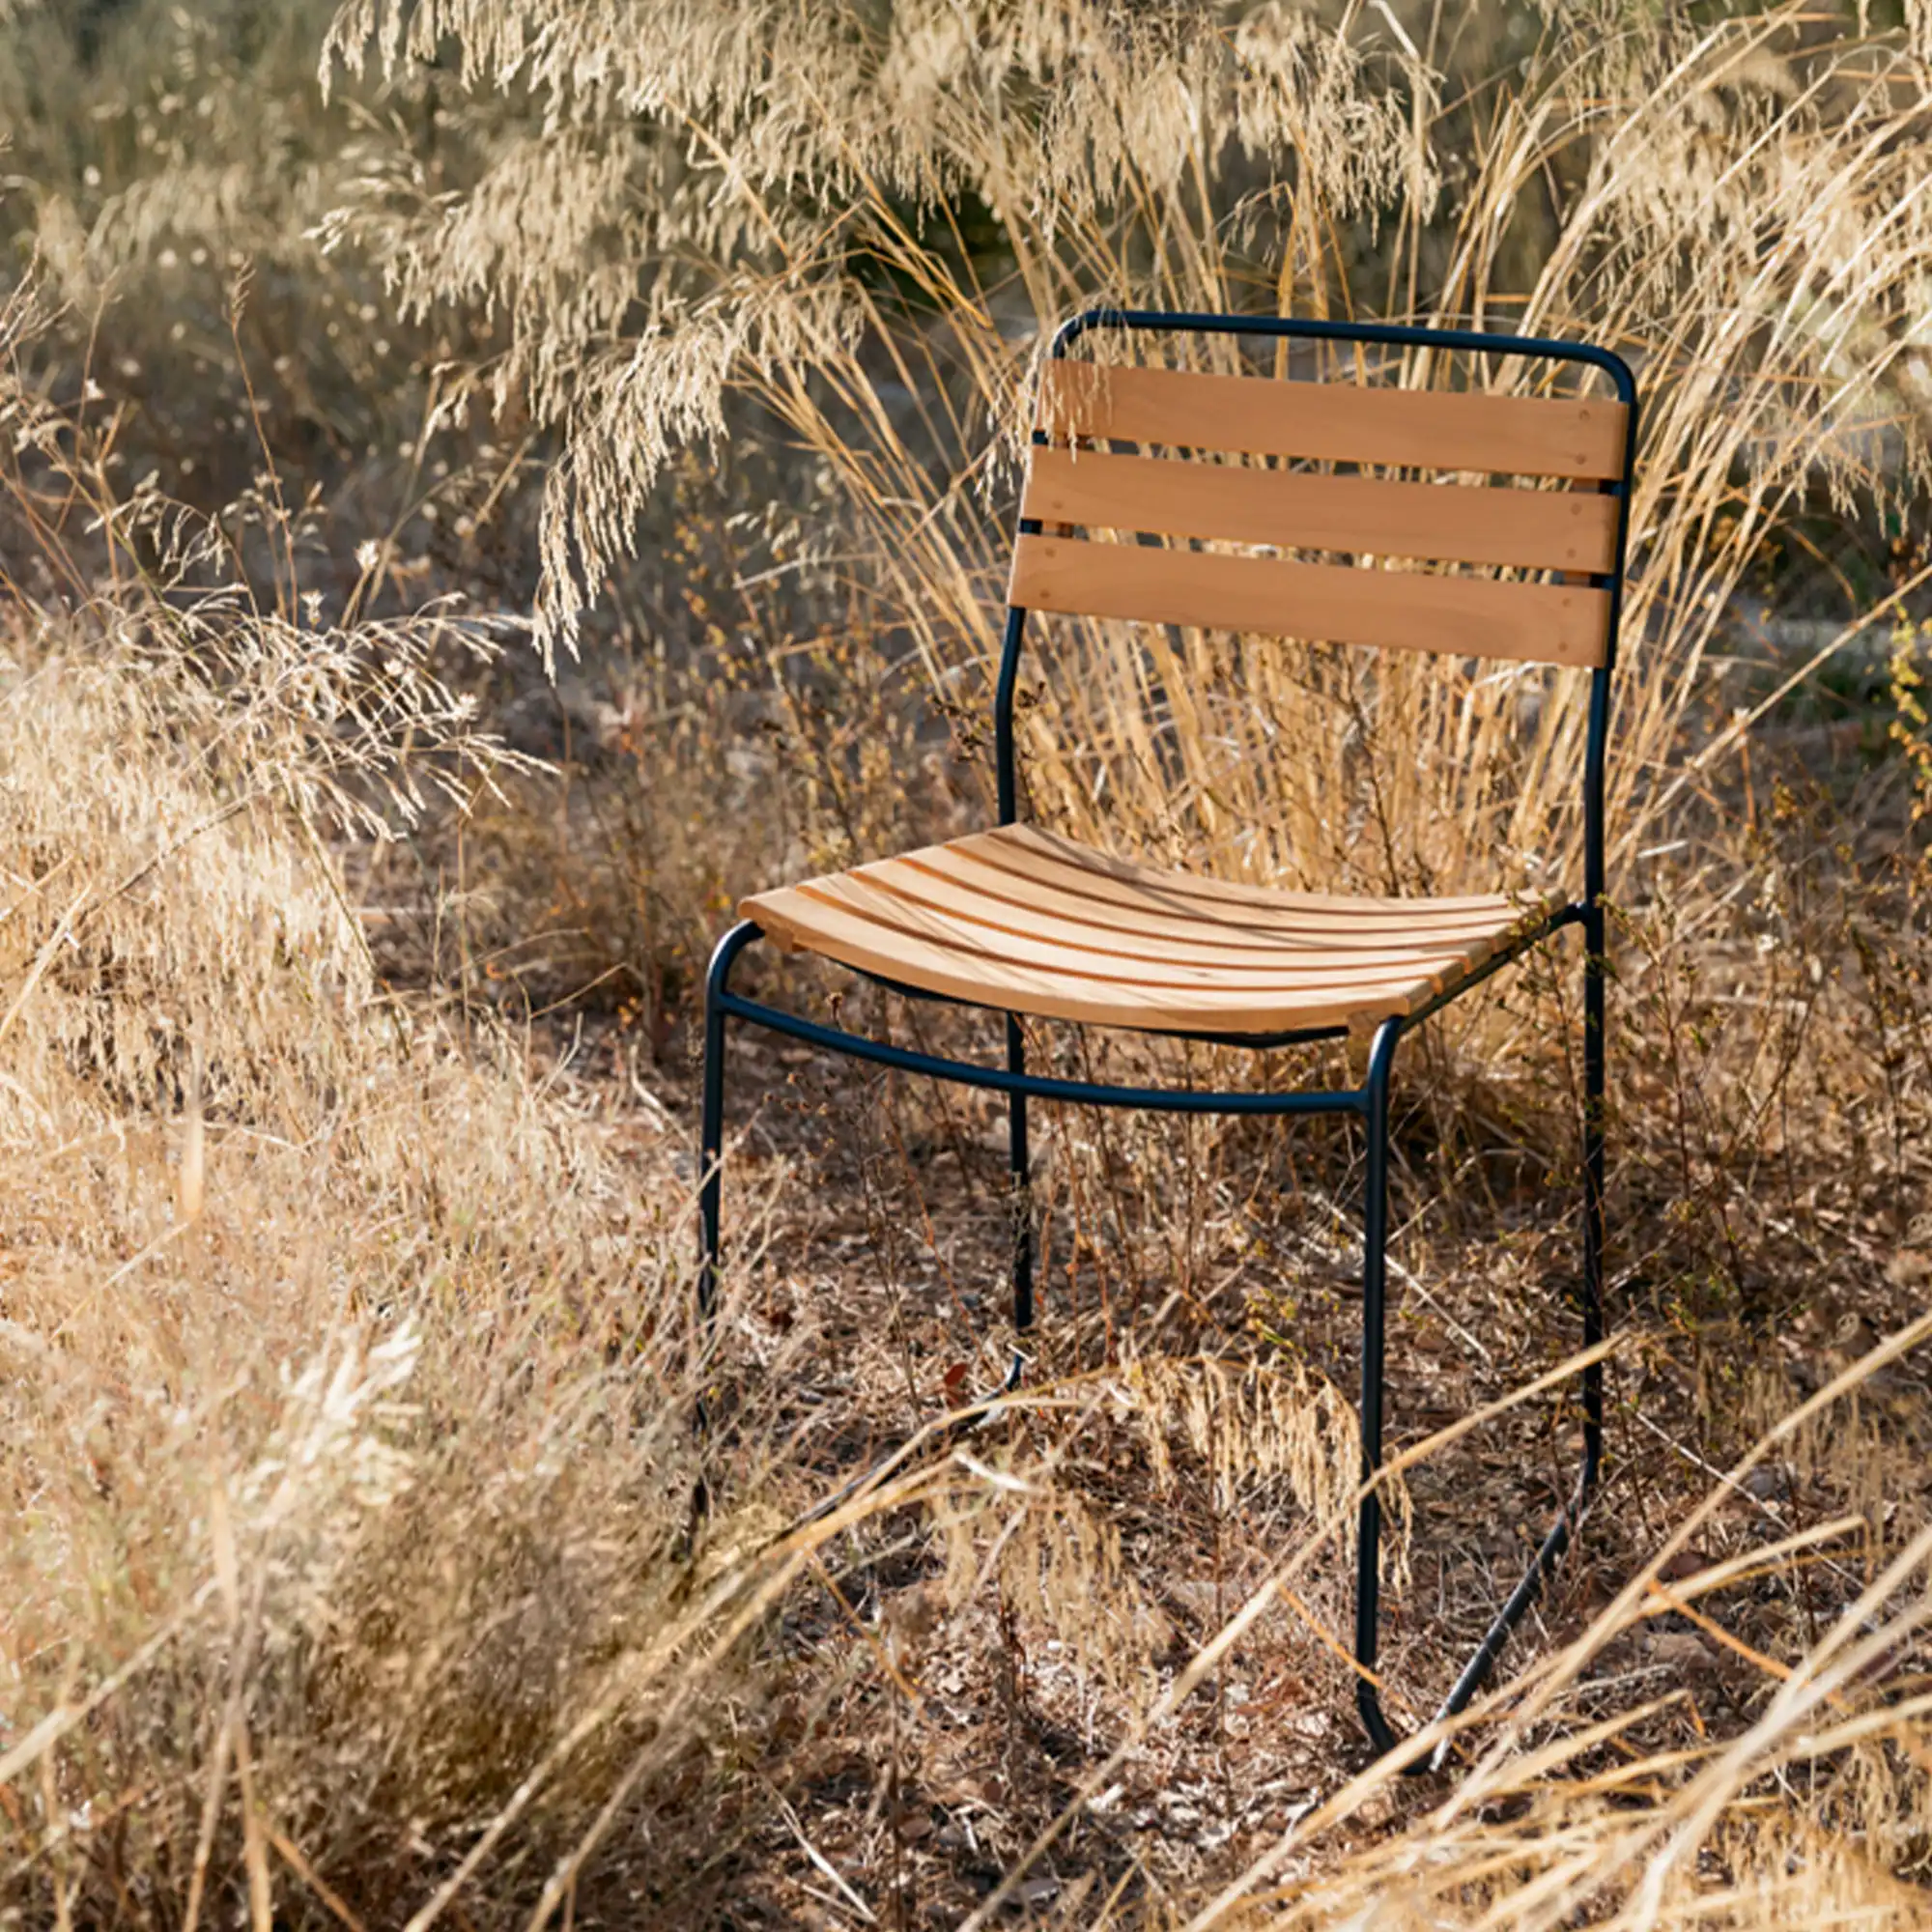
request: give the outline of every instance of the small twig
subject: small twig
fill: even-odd
[[[765,1782],[795,1838],[816,1869],[838,1888],[840,1894],[867,1924],[877,1924],[878,1920],[862,1897],[810,1839],[795,1810],[780,1790],[767,1778]]]
[[[349,1932],[367,1932],[363,1923],[341,1897],[319,1876],[297,1845],[276,1826],[270,1824],[266,1830],[269,1842],[296,1875]]]

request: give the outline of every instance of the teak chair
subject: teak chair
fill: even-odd
[[[1132,311],[1090,311],[1061,327],[1042,376],[994,703],[997,827],[748,899],[713,955],[706,988],[698,1305],[708,1334],[718,1289],[725,1024],[733,1018],[890,1067],[1006,1093],[1014,1207],[1013,1322],[1024,1333],[1034,1321],[1028,1101],[1228,1115],[1357,1114],[1367,1132],[1359,1427],[1365,1485],[1381,1465],[1390,1075],[1397,1043],[1419,1022],[1565,925],[1581,926],[1584,945],[1583,1238],[1578,1300],[1586,1348],[1603,1336],[1605,1016],[1605,765],[1635,440],[1635,384],[1621,358],[1598,347],[1448,329]],[[1581,895],[1378,898],[1252,889],[1136,865],[1019,823],[1012,713],[1029,610],[1589,668],[1591,677],[1582,781],[1584,853]],[[1614,397],[1561,399],[1111,366],[1066,357],[1075,341],[1100,329],[1233,335],[1483,354],[1586,366],[1609,378]],[[1374,1030],[1359,1090],[1275,1093],[1137,1089],[1029,1073],[1019,1014],[1268,1047]],[[822,1026],[730,991],[732,966],[760,933],[908,992],[1005,1012],[1005,1067],[944,1059]],[[1604,1431],[1601,1366],[1582,1369],[1583,1446],[1576,1492],[1457,1681],[1439,1716],[1463,1710],[1563,1552],[1599,1471]],[[1378,1752],[1398,1743],[1378,1695],[1379,1493],[1369,1488],[1359,1507],[1354,1646],[1359,1715]],[[1350,474],[1194,462],[1187,451],[1353,465]],[[1185,547],[1192,538],[1360,558],[1312,562]],[[1513,570],[1510,577],[1361,567],[1389,558]]]

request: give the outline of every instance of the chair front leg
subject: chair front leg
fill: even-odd
[[[1033,1220],[1030,1181],[1030,1158],[1027,1094],[1016,1089],[1009,1094],[1009,1151],[1010,1184],[1012,1321],[1016,1334],[1025,1334],[1035,1320],[1033,1277]],[[1025,1073],[1025,1039],[1018,1019],[1010,1014],[1006,1017],[1007,1064],[1009,1071],[1017,1076]]]
[[[1582,1268],[1579,1300],[1584,1347],[1595,1348],[1604,1337],[1603,1279],[1605,1228],[1605,1031],[1607,962],[1605,950],[1605,921],[1601,901],[1592,901],[1582,918],[1585,943],[1584,1028],[1583,1214]],[[1591,1360],[1582,1371],[1584,1418],[1582,1458],[1574,1492],[1555,1518],[1518,1584],[1500,1609],[1435,1716],[1438,1720],[1458,1716],[1473,1700],[1513,1632],[1535,1602],[1573,1540],[1576,1527],[1600,1477],[1604,1435],[1604,1379],[1601,1360]],[[1446,1740],[1425,1763],[1438,1769],[1446,1753]],[[1421,1760],[1411,1770],[1426,1768]]]
[[[1380,1467],[1382,1449],[1388,1168],[1389,1072],[1402,1022],[1393,1016],[1378,1027],[1370,1053],[1368,1078],[1361,1094],[1367,1140],[1364,1211],[1363,1317],[1359,1415],[1362,1481],[1371,1482]],[[1382,1711],[1374,1676],[1378,1642],[1380,1499],[1378,1490],[1365,1493],[1359,1508],[1355,1615],[1356,1704],[1378,1756],[1393,1748],[1398,1741]]]
[[[745,921],[726,932],[714,951],[706,980],[700,1130],[699,1212],[699,1264],[696,1281],[697,1350],[700,1358],[707,1353],[715,1332],[722,1267],[722,1169],[727,1013],[724,1007],[731,969],[738,955],[761,933],[758,925]]]

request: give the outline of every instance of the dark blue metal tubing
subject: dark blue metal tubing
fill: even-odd
[[[1403,1028],[1403,1019],[1394,1016],[1380,1024],[1372,1044],[1363,1096],[1367,1137],[1364,1216],[1363,1306],[1359,1411],[1362,1481],[1372,1483],[1381,1464],[1383,1425],[1389,1081],[1395,1047]],[[1400,1742],[1382,1713],[1374,1674],[1378,1652],[1380,1492],[1370,1489],[1363,1497],[1358,1516],[1355,1612],[1356,1701],[1359,1715],[1378,1757]]]
[[[1604,958],[1589,934],[1603,931],[1603,907],[1574,904],[1412,1015],[1386,1020],[1375,1035],[1362,1099],[1367,1134],[1360,1415],[1363,1483],[1370,1483],[1380,1466],[1383,1430],[1386,1285],[1388,1091],[1395,1048],[1404,1031],[1562,925],[1581,923],[1586,934],[1585,1218],[1581,1306],[1585,1348],[1602,1340],[1603,1137],[1601,1129],[1605,1068],[1602,1042]],[[1585,1418],[1583,1458],[1575,1491],[1436,1713],[1437,1721],[1459,1715],[1474,1699],[1509,1638],[1569,1547],[1574,1527],[1597,1483],[1602,1456],[1603,1409],[1601,1363],[1583,1370]],[[1355,1640],[1357,1711],[1378,1755],[1387,1754],[1401,1741],[1382,1711],[1375,1676],[1378,1643],[1380,1502],[1372,1491],[1364,1496],[1358,1516]],[[1403,1767],[1410,1776],[1442,1767],[1447,1741],[1433,1753]]]
[[[1604,1105],[1605,1094],[1605,1020],[1606,963],[1604,953],[1605,919],[1601,897],[1572,911],[1580,917],[1585,935],[1585,994],[1584,1223],[1580,1301],[1584,1348],[1594,1347],[1604,1336],[1602,1286],[1605,1223],[1605,1171]],[[1603,1451],[1604,1403],[1602,1364],[1594,1361],[1583,1370],[1584,1427],[1582,1463],[1570,1503],[1551,1525],[1530,1564],[1463,1669],[1437,1714],[1438,1719],[1458,1715],[1473,1699],[1514,1629],[1539,1596],[1543,1584],[1570,1546],[1573,1530],[1599,1480]],[[1428,1768],[1439,1768],[1447,1743],[1428,1759]]]
[[[1587,1460],[1570,1504],[1551,1525],[1531,1563],[1479,1644],[1436,1715],[1438,1719],[1454,1717],[1466,1707],[1481,1687],[1513,1631],[1539,1596],[1544,1583],[1569,1548],[1573,1528],[1595,1483],[1596,1463]],[[1440,1746],[1427,1762],[1427,1769],[1438,1768],[1445,1750]],[[1413,1773],[1425,1767],[1419,1763],[1406,1768]]]
[[[1009,1091],[1009,1210],[1011,1218],[1011,1279],[1014,1329],[1024,1335],[1034,1322],[1033,1252],[1034,1238],[1026,1089],[1017,1087]],[[1009,1013],[1006,1018],[1006,1047],[1008,1071],[1016,1077],[1025,1077],[1025,1039],[1018,1018]]]
[[[1050,353],[1060,358],[1077,338],[1097,328],[1330,341],[1382,346],[1437,348],[1471,353],[1518,355],[1587,365],[1609,375],[1621,402],[1635,403],[1634,376],[1621,356],[1596,345],[1490,331],[1265,316],[1224,316],[1177,312],[1094,308],[1067,320],[1055,334]]]
[[[1034,1318],[1033,1254],[1034,1233],[1031,1190],[1027,1089],[1016,1085],[1009,1090],[1009,1143],[1011,1283],[1014,1327],[1019,1334],[1031,1329]],[[998,822],[1002,827],[1017,821],[1017,782],[1012,724],[1013,703],[1026,617],[1025,610],[1009,607],[995,698],[995,752]],[[1009,1013],[1006,1021],[1007,1070],[1017,1079],[1025,1076],[1025,1042],[1019,1021]],[[1035,520],[1022,520],[1021,529],[1038,530]]]
[[[1025,610],[1009,606],[995,694],[995,746],[998,822],[1004,826],[1017,821],[1017,780],[1012,729],[1012,713],[1027,613]],[[1037,534],[1037,520],[1022,520],[1021,528],[1024,533]]]
[[[903,1071],[986,1089],[1068,1103],[1174,1113],[1266,1116],[1361,1112],[1363,1100],[1354,1090],[1269,1093],[1129,1088],[1060,1079],[935,1057],[835,1030],[727,992],[718,1000],[723,1012],[824,1048]]]
[[[745,921],[726,932],[714,950],[706,979],[700,1137],[700,1182],[699,1191],[700,1261],[696,1296],[700,1326],[699,1347],[707,1349],[715,1326],[721,1265],[722,1160],[724,1138],[724,1088],[729,973],[737,957],[759,934],[759,927]]]

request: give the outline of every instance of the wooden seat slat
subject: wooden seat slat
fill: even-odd
[[[998,856],[1004,864],[1020,854],[1124,885],[1223,905],[1231,912],[1245,916],[1265,908],[1301,914],[1413,920],[1466,913],[1486,918],[1496,912],[1517,913],[1541,906],[1545,901],[1502,893],[1424,898],[1303,891],[1243,883],[1154,867],[1096,848],[1037,825],[1014,824],[962,837],[934,849]]]
[[[1422,903],[1406,917],[1372,916],[1356,923],[1344,917],[1264,907],[1248,918],[1220,902],[1196,901],[1181,894],[1155,891],[1095,873],[1081,875],[1050,859],[993,845],[968,852],[959,840],[951,846],[931,849],[903,862],[921,871],[954,880],[972,891],[1004,899],[1027,913],[1037,907],[1062,916],[1133,929],[1146,929],[1155,919],[1176,922],[1175,931],[1189,927],[1256,946],[1277,943],[1344,944],[1397,940],[1427,946],[1481,936],[1511,921],[1512,913],[1432,915]]]
[[[999,882],[980,867],[982,882],[965,883],[945,872],[899,861],[862,867],[844,877],[916,905],[1004,932],[1033,932],[1099,952],[1158,954],[1155,949],[1178,948],[1179,955],[1204,963],[1241,964],[1319,955],[1352,956],[1372,952],[1386,958],[1412,958],[1421,963],[1477,941],[1492,929],[1494,922],[1472,927],[1468,938],[1435,934],[1419,938],[1403,929],[1387,936],[1375,930],[1308,926],[1264,938],[1197,915],[1170,915],[1117,906],[1108,909],[1049,889],[1009,898],[994,889]]]
[[[1353,554],[1588,573],[1606,572],[1614,564],[1616,499],[1599,493],[1458,486],[1251,469],[1162,458],[1039,447],[1033,450],[1020,514],[1043,523]]]
[[[1234,958],[1282,945],[1319,950],[1400,946],[1428,958],[1440,950],[1480,943],[1513,919],[1508,911],[1487,917],[1457,915],[1454,922],[1431,922],[1421,913],[1402,924],[1384,921],[1358,924],[1296,914],[1248,923],[1179,899],[1164,908],[1134,889],[1096,878],[1097,895],[1068,890],[1049,880],[1032,878],[945,847],[866,867],[864,878],[920,900],[950,888],[969,896],[990,923],[1024,925],[1039,916],[1093,932],[1094,943],[1102,948],[1144,935],[1171,938],[1213,949]]]
[[[1093,978],[1150,984],[1216,986],[1226,990],[1264,990],[1288,984],[1294,988],[1440,980],[1445,973],[1464,971],[1468,958],[1463,951],[1438,948],[1432,952],[1369,948],[1343,952],[1311,947],[1230,952],[1198,948],[1155,935],[1116,935],[1121,945],[1094,946],[1088,937],[1071,937],[1046,916],[1001,927],[894,894],[850,873],[807,883],[795,889],[806,895],[921,939],[991,957],[1011,959]]]
[[[1199,876],[1140,867],[1062,839],[1049,843],[1009,835],[1033,829],[1012,827],[963,838],[906,856],[905,862],[1026,903],[1042,903],[1041,894],[1058,895],[1055,909],[1111,922],[1121,915],[1165,914],[1192,922],[1211,918],[1216,931],[1266,940],[1310,937],[1432,942],[1489,932],[1544,909],[1544,898],[1491,895],[1479,899],[1400,900],[1279,893]]]
[[[916,938],[810,900],[792,888],[743,902],[743,915],[758,923],[781,949],[810,951],[867,973],[939,995],[1011,1011],[1106,1026],[1185,1032],[1267,1032],[1292,1028],[1351,1025],[1359,1019],[1410,1010],[1430,987],[1421,975],[1411,989],[1227,990],[1123,983],[1027,966],[988,955],[977,956]]]
[[[1011,605],[1029,610],[1475,657],[1594,667],[1605,656],[1609,613],[1609,592],[1584,584],[1523,582],[1022,534],[1016,541],[1009,595]]]
[[[1604,481],[1622,475],[1627,429],[1626,408],[1611,398],[1558,399],[1223,375],[1051,359],[1043,368],[1037,423],[1053,440],[1087,437],[1164,446],[1389,466]]]

